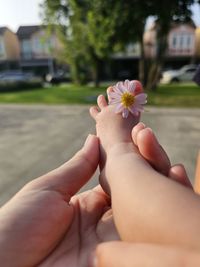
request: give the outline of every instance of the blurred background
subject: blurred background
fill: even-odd
[[[140,79],[148,96],[147,112],[143,115],[142,120],[155,131],[162,145],[166,150],[173,164],[182,162],[185,166],[192,182],[194,178],[197,155],[200,148],[200,83],[200,72],[197,74],[197,68],[200,63],[200,1],[191,0],[185,1],[168,1],[166,7],[166,1],[109,0],[0,0],[0,206],[12,196],[27,182],[62,164],[74,154],[81,146],[89,133],[95,133],[95,126],[88,112],[90,106],[96,103],[96,97],[100,94],[105,94],[106,87],[115,83],[120,80],[130,79]],[[93,179],[82,189],[83,191],[97,184],[98,170]]]

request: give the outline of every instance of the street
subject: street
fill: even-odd
[[[95,132],[95,125],[88,112],[90,106],[78,105],[53,106],[37,105],[0,105],[0,206],[4,203],[20,189],[25,183],[57,167],[68,159],[80,148],[88,134]],[[171,160],[172,164],[179,163],[183,163],[192,181],[194,176],[197,153],[200,148],[200,109],[189,109],[159,108],[147,107],[147,112],[143,115],[142,120],[145,124],[153,129],[158,137],[161,144],[167,152]],[[97,183],[97,173],[94,179],[89,182],[83,189],[84,190],[93,186]]]

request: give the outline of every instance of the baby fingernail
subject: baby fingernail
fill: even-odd
[[[144,128],[146,128],[146,126],[143,122],[139,122],[140,125]]]
[[[147,130],[152,133],[153,133],[153,130],[152,129],[148,127],[148,128],[145,129]]]

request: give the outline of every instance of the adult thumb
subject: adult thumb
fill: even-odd
[[[66,200],[70,200],[71,196],[72,196],[91,178],[95,171],[98,165],[99,161],[99,142],[98,138],[94,135],[89,135],[83,147],[67,162],[61,166],[54,170],[34,180],[28,184],[29,189],[38,189],[42,190],[43,189],[47,190],[56,191],[64,195]]]

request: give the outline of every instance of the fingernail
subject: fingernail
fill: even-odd
[[[94,252],[90,255],[89,260],[89,267],[97,267],[97,258]]]
[[[97,267],[97,258],[95,254],[92,261],[92,267]]]
[[[139,123],[142,127],[146,128],[146,126],[143,122],[139,122]]]
[[[148,127],[148,128],[145,129],[147,130],[152,133],[153,133],[153,130],[152,129]]]
[[[87,146],[91,141],[94,135],[90,134],[89,134],[84,144],[84,146]]]

